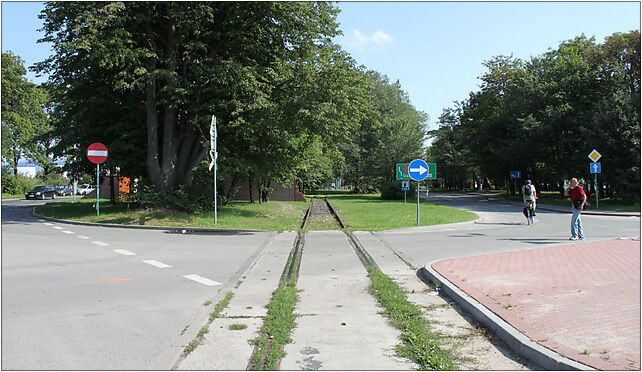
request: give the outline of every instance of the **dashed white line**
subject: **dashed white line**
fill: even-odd
[[[153,266],[155,266],[159,268],[167,268],[171,267],[171,266],[158,261],[152,260],[145,260],[141,261],[144,262]]]
[[[75,234],[74,232],[66,230],[61,231],[66,234]]]
[[[53,226],[53,228],[59,230],[63,230],[63,227],[55,226]]]
[[[45,222],[44,225],[51,226],[55,225],[53,223]]]
[[[221,285],[223,284],[195,274],[191,274],[189,275],[184,275],[182,276],[186,278],[197,282],[208,286]]]
[[[89,237],[81,235],[77,235],[78,238],[83,239],[90,239]]]
[[[109,246],[109,244],[107,243],[102,242],[98,241],[92,241],[93,244],[101,246]]]
[[[114,249],[113,251],[120,254],[125,255],[137,255],[134,253],[126,250],[120,249]]]

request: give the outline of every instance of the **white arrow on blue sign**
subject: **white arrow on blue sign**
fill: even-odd
[[[416,159],[411,162],[408,167],[408,173],[411,178],[416,181],[421,181],[425,179],[428,175],[428,166],[425,161],[420,159]]]
[[[596,163],[598,162],[590,164],[590,173],[593,174],[597,174],[601,173],[601,163]]]

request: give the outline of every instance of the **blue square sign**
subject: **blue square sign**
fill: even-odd
[[[595,162],[597,163],[592,163],[589,165],[591,174],[597,174],[601,173],[601,163]]]

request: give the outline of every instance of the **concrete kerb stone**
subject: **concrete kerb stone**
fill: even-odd
[[[54,222],[76,225],[99,227],[119,228],[153,230],[162,230],[175,232],[177,233],[185,230],[185,233],[194,232],[207,232],[225,234],[250,233],[261,232],[266,232],[262,230],[240,229],[218,228],[207,228],[185,227],[159,226],[132,225],[116,224],[96,223],[59,219],[47,216],[36,214],[35,207],[31,210],[34,217],[43,219]]]
[[[432,268],[433,261],[420,269],[417,274],[425,281],[428,280],[441,284],[444,294],[448,296],[472,316],[476,320],[492,331],[495,335],[506,343],[514,352],[547,370],[596,370],[591,367],[565,357],[531,340],[504,320],[468,295],[442,276]]]

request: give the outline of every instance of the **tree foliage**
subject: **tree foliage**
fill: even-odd
[[[110,164],[120,166],[124,174],[143,175],[159,191],[170,192],[193,181],[194,168],[205,158],[209,145],[209,127],[211,115],[217,115],[219,164],[222,179],[284,180],[303,157],[302,150],[320,136],[326,141],[342,139],[347,135],[353,118],[359,118],[359,101],[363,99],[352,60],[329,41],[337,34],[336,7],[323,2],[51,2],[40,15],[44,20],[45,41],[55,44],[55,53],[38,66],[39,71],[49,73],[56,106],[58,144],[56,151],[74,154],[79,167],[86,163],[83,154],[88,144],[99,140],[110,148]]]
[[[49,135],[51,126],[47,119],[45,108],[47,97],[43,89],[30,82],[26,78],[26,71],[23,60],[10,51],[2,54],[2,155],[13,169],[15,175],[17,175],[17,165],[21,158],[28,158],[35,161],[45,169],[45,173],[49,173],[52,168],[52,158],[48,156],[48,147],[45,143],[52,141]]]
[[[521,170],[524,176],[536,182],[543,189],[561,188],[563,178],[578,177],[591,181],[587,156],[592,149],[596,149],[603,155],[600,181],[609,186],[608,193],[631,200],[638,200],[640,195],[640,36],[639,30],[623,34],[618,32],[606,38],[603,45],[583,36],[563,42],[555,49],[525,61],[505,56],[498,56],[483,64],[488,70],[481,78],[481,90],[470,94],[467,100],[456,103],[456,109],[446,109],[439,122],[439,128],[431,132],[434,142],[428,153],[431,158],[440,164],[441,175],[450,180],[465,171],[480,175],[500,185],[507,181],[510,170]],[[461,181],[451,181],[451,187],[463,188]]]

